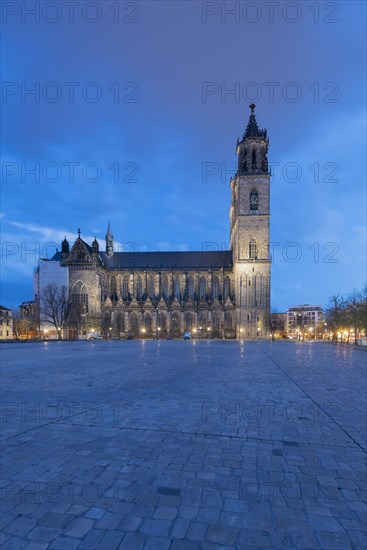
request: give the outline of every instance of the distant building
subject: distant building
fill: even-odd
[[[323,320],[323,311],[321,307],[322,306],[305,304],[302,305],[290,307],[287,312],[287,333],[289,338],[296,339],[316,339],[320,326]]]
[[[0,305],[0,340],[13,339],[13,326],[12,311],[5,307]]]
[[[46,288],[50,285],[54,286],[58,288],[64,287],[68,288],[69,284],[69,271],[67,266],[61,265],[59,261],[54,261],[47,259],[39,259],[37,267],[34,274],[34,281],[33,281],[35,301],[38,305],[39,319],[39,326],[40,336],[43,338],[57,339],[57,335],[56,328],[45,319],[43,312],[44,307],[43,300],[43,294]]]

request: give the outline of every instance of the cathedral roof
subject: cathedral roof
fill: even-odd
[[[130,268],[141,269],[155,269],[168,268],[177,269],[222,268],[232,268],[233,258],[232,251],[197,251],[193,252],[187,251],[182,252],[115,252],[112,256],[108,257],[105,252],[99,254],[105,266],[110,269],[126,269]]]

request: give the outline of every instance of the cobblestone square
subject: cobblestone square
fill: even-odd
[[[323,343],[208,341],[161,341],[115,341],[31,343],[2,345],[1,420],[2,453],[1,484],[1,544],[4,549],[195,549],[366,549],[366,353],[354,348]]]

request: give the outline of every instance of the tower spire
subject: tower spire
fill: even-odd
[[[111,228],[110,222],[109,220],[106,236],[106,253],[109,257],[113,255],[114,251],[114,239]]]
[[[258,137],[261,137],[266,139],[267,135],[267,134],[266,130],[260,130],[258,126],[254,110],[256,106],[253,102],[249,107],[250,107],[251,111],[246,129],[246,130],[243,136],[243,139]]]

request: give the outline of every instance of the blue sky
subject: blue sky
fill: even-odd
[[[365,2],[293,2],[279,2],[272,22],[265,2],[258,2],[257,12],[249,2],[107,2],[79,2],[73,17],[62,2],[58,11],[41,1],[38,19],[27,11],[34,2],[8,2],[3,10],[2,39],[3,84],[2,97],[2,304],[10,308],[33,297],[32,278],[38,255],[51,255],[65,234],[73,242],[80,226],[84,240],[91,241],[96,235],[102,244],[109,219],[120,250],[200,250],[205,246],[228,248],[229,238],[230,175],[235,170],[235,140],[245,131],[251,100],[255,101],[258,126],[267,128],[270,137],[269,162],[276,163],[271,186],[272,306],[280,310],[303,302],[325,305],[332,294],[361,288],[365,280],[365,6]],[[224,11],[225,5],[241,9],[235,16]],[[26,171],[36,167],[39,177]],[[38,95],[25,93],[33,87]],[[206,174],[208,165],[215,174]]]

